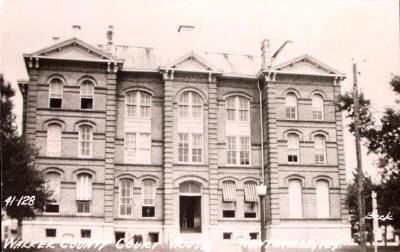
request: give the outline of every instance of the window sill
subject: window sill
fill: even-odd
[[[91,213],[78,213],[75,215],[80,216],[91,216]]]

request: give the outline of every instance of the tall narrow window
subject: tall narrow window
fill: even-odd
[[[92,196],[92,178],[91,174],[83,173],[78,175],[77,180],[76,194],[77,208],[77,213],[80,214],[90,214],[90,204]]]
[[[145,217],[153,217],[155,216],[155,212],[156,192],[156,184],[154,180],[149,179],[145,179],[144,181],[143,179],[142,196],[142,216]]]
[[[329,183],[325,180],[318,180],[316,184],[316,188],[317,208],[317,217],[320,218],[329,218],[330,214],[330,210],[329,189]]]
[[[325,137],[322,135],[316,135],[314,139],[315,143],[315,160],[316,164],[325,164],[326,162],[326,148]]]
[[[179,133],[178,136],[178,158],[179,162],[188,162],[189,160],[189,134],[187,133]]]
[[[296,119],[297,117],[297,96],[293,93],[289,93],[286,95],[285,104],[285,110],[286,118],[291,119]]]
[[[123,216],[132,216],[133,210],[133,182],[131,179],[125,178],[120,180],[120,215]]]
[[[81,88],[80,92],[81,96],[81,109],[93,109],[94,90],[94,85],[92,81],[88,80],[84,80],[81,84]]]
[[[316,94],[312,96],[312,115],[314,120],[323,120],[324,118],[324,100],[322,96],[318,94]]]
[[[136,133],[126,133],[125,136],[125,154],[124,152],[126,162],[132,161],[133,163],[136,159],[137,154],[136,145],[137,147],[136,140]]]
[[[46,189],[52,193],[51,198],[50,197],[51,202],[46,204],[45,207],[45,212],[48,213],[58,213],[59,211],[60,195],[60,191],[61,179],[59,174],[55,172],[48,172],[46,175]]]
[[[196,163],[198,163],[202,162],[202,151],[203,147],[202,138],[202,134],[192,134],[192,161]]]
[[[60,108],[62,107],[63,89],[63,82],[58,78],[54,78],[50,81],[49,88],[49,107],[52,108]]]
[[[62,133],[61,125],[54,123],[48,125],[47,134],[47,156],[61,156]]]
[[[178,102],[178,114],[180,118],[195,119],[202,118],[203,116],[202,109],[203,111],[203,101],[200,95],[195,92],[191,91],[186,91],[180,95]]]
[[[140,91],[133,91],[127,93],[125,99],[125,104],[126,112],[125,114],[127,118],[151,118],[151,96],[148,94],[144,92]]]
[[[257,202],[258,196],[256,190],[256,186],[257,186],[256,182],[250,181],[244,183],[244,199],[245,203],[244,208],[244,217],[247,218],[256,218],[257,206]]]
[[[92,126],[88,125],[81,125],[79,128],[79,156],[82,157],[91,157],[92,155],[93,132],[93,130]]]
[[[297,134],[291,133],[287,135],[287,144],[288,158],[288,162],[291,163],[298,163],[299,161],[299,138]]]
[[[288,190],[289,196],[289,214],[290,218],[302,218],[303,216],[302,194],[302,184],[301,180],[297,179],[292,179],[290,180],[289,181],[289,186]]]
[[[227,163],[231,165],[249,165],[250,163],[250,137],[240,136],[241,137],[232,136],[228,136],[227,139]]]
[[[227,121],[235,121],[248,122],[250,117],[250,100],[244,97],[240,96],[231,96],[226,99],[226,105]]]
[[[223,200],[222,205],[223,213],[222,213],[224,218],[233,218],[235,217],[236,207],[236,185],[234,181],[227,181],[223,182]]]
[[[234,165],[238,162],[236,160],[237,152],[236,141],[236,137],[232,136],[228,136],[227,139],[227,163],[233,165]]]
[[[134,133],[127,132],[125,135],[125,145],[124,150],[125,162],[130,163],[150,163],[151,159],[151,137],[150,133]]]

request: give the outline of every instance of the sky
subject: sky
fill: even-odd
[[[107,1],[95,0],[29,0],[0,0],[0,70],[16,89],[18,79],[28,79],[22,56],[23,53],[30,53],[52,44],[54,35],[65,40],[75,35],[92,44],[105,44],[107,25],[114,25],[114,40],[116,44],[169,48],[173,46],[176,38],[176,32],[179,25],[192,25],[196,27],[196,38],[201,47],[211,51],[260,55],[260,42],[265,38],[270,38],[273,49],[277,49],[284,40],[294,41],[279,56],[281,60],[301,55],[307,53],[347,75],[347,79],[342,82],[342,92],[352,90],[352,63],[357,62],[360,88],[371,101],[375,117],[379,119],[385,107],[393,105],[395,97],[388,84],[392,74],[400,74],[399,0],[381,0],[345,1],[323,0],[318,1],[304,0],[269,1],[265,0],[230,1],[156,0]],[[347,175],[356,166],[354,140],[345,128],[345,148]],[[364,147],[363,160],[364,169],[371,175],[375,175],[374,156],[367,156]],[[21,120],[22,106],[20,94],[14,100],[19,123]],[[82,29],[77,35],[73,32],[72,25],[80,25]]]

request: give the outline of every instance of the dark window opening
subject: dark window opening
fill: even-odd
[[[115,234],[115,241],[116,243],[122,239],[126,238],[125,237],[125,232],[117,232],[113,233]],[[123,241],[119,242],[123,244],[124,242],[124,240],[121,240]]]
[[[298,162],[298,159],[297,155],[288,155],[288,162]]]
[[[89,229],[81,229],[81,238],[90,238],[91,236],[91,230]]]
[[[46,237],[56,237],[56,229],[47,229],[45,231],[46,233]]]
[[[151,243],[155,243],[159,242],[159,233],[149,233],[148,236],[149,234],[149,239]]]
[[[180,196],[180,226],[181,232],[201,232],[201,197],[199,196]]]
[[[155,215],[155,207],[153,206],[143,206],[142,209],[142,217],[154,217]]]
[[[223,238],[224,240],[228,240],[232,239],[232,233],[228,232],[230,233],[223,233]]]
[[[91,98],[81,98],[81,109],[93,109],[93,99]]]
[[[59,213],[59,205],[57,204],[46,204],[45,207],[45,212],[48,213]]]
[[[90,201],[77,201],[77,213],[90,213]]]
[[[143,243],[143,236],[141,235],[134,235],[133,238],[134,243]]]
[[[234,218],[235,216],[235,210],[223,210],[223,217],[226,218]]]
[[[256,213],[254,212],[245,212],[244,217],[247,218],[256,218]]]
[[[249,234],[250,236],[251,241],[252,240],[256,240],[258,236],[258,233],[251,233]]]
[[[60,98],[50,98],[50,108],[61,108],[62,104],[62,99]]]

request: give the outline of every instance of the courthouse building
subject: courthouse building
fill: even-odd
[[[256,187],[263,179],[263,170],[268,188],[265,207],[267,239],[324,239],[350,242],[349,216],[345,206],[346,184],[343,143],[342,116],[335,108],[344,75],[310,56],[304,55],[279,64],[273,64],[269,40],[263,40],[260,56],[230,54],[188,50],[178,55],[173,51],[155,48],[120,46],[110,43],[101,46],[93,45],[73,37],[24,56],[29,80],[18,82],[24,99],[23,130],[28,141],[40,150],[35,165],[46,174],[48,188],[53,191],[52,202],[36,219],[23,221],[23,238],[27,240],[53,239],[60,240],[67,238],[100,240],[114,242],[122,237],[167,242],[179,235],[187,239],[196,240],[206,239],[226,242],[249,236],[254,239],[260,239],[260,207]]]

